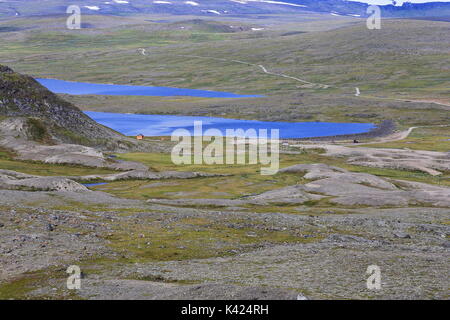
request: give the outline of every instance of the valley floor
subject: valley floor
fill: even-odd
[[[86,95],[60,95],[85,111],[150,114],[207,116],[267,121],[305,121],[373,123],[394,120],[398,131],[378,139],[361,138],[358,145],[351,140],[283,141],[279,174],[262,177],[259,165],[200,165],[174,166],[170,157],[173,143],[153,136],[141,142],[119,137],[124,149],[142,147],[138,153],[105,152],[78,145],[46,145],[45,125],[36,126],[32,135],[26,133],[27,112],[16,118],[17,94],[15,86],[9,92],[12,113],[2,113],[0,123],[0,299],[449,299],[450,243],[450,137],[449,118],[450,43],[448,22],[399,19],[383,20],[382,30],[368,30],[364,21],[351,17],[289,15],[240,17],[224,21],[222,16],[206,21],[204,16],[82,16],[86,29],[65,30],[67,15],[45,17],[19,17],[0,21],[0,62],[33,77],[85,82],[201,89],[265,96],[245,99],[206,99],[191,97],[145,97]],[[67,289],[68,266],[80,266],[82,273],[81,290]],[[376,265],[381,270],[381,290],[367,289],[368,267]],[[42,98],[42,105],[46,107],[48,92],[42,96],[24,97],[20,106],[28,112],[30,99]],[[99,127],[84,131],[94,136]],[[58,120],[57,111],[50,114]]]
[[[68,191],[57,187],[52,191],[24,189],[0,190],[1,205],[0,210],[0,298],[120,299],[296,299],[301,296],[310,299],[448,299],[450,196],[449,174],[450,162],[442,152],[426,152],[428,168],[440,173],[434,176],[424,171],[408,167],[404,169],[380,166],[390,155],[389,150],[413,162],[425,156],[424,151],[389,149],[377,149],[375,145],[350,147],[311,143],[306,145],[290,144],[281,156],[282,170],[276,176],[261,176],[256,166],[173,166],[167,153],[141,153],[119,154],[119,158],[152,167],[143,178],[141,169],[129,171],[126,176],[114,172],[115,179],[85,190]],[[14,163],[15,171],[1,170],[0,176],[25,186],[25,181],[40,181],[44,175],[60,179],[62,167],[75,175],[65,177],[80,182],[96,176],[94,182],[110,177],[112,173],[106,169],[50,164],[13,160],[4,152],[0,161],[6,170],[8,163]],[[379,266],[382,273],[382,290],[370,290],[366,288],[367,268],[371,265]],[[67,290],[68,265],[79,265],[83,273],[81,290]],[[355,163],[351,156],[359,150],[369,152],[376,163]],[[204,172],[199,177],[191,172]],[[17,171],[28,174],[18,177]]]

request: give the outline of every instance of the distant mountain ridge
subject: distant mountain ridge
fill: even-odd
[[[195,1],[175,0],[156,1],[148,0],[113,0],[109,1],[99,0],[52,0],[46,1],[44,7],[41,1],[31,0],[21,0],[9,1],[0,1],[0,17],[43,15],[66,14],[67,6],[75,4],[80,6],[84,14],[122,15],[145,14],[204,15],[220,16],[250,14],[273,14],[307,12],[314,12],[338,15],[361,17],[366,17],[368,4],[364,3],[342,0],[281,0],[277,1],[265,0],[199,0]],[[383,17],[441,17],[450,16],[450,2],[430,2],[418,4],[405,3],[401,6],[389,5],[381,6]]]

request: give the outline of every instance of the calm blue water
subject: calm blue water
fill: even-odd
[[[87,187],[92,187],[104,185],[109,184],[107,183],[88,183],[84,184],[81,184]]]
[[[41,84],[54,93],[62,93],[76,95],[80,95],[87,94],[96,95],[149,96],[186,96],[210,98],[240,98],[263,97],[259,95],[241,95],[232,93],[201,90],[164,87],[135,86],[125,85],[101,84],[74,82],[52,79],[35,79]]]
[[[296,123],[280,122],[268,122],[249,120],[240,120],[209,117],[183,116],[155,115],[122,114],[95,112],[84,112],[89,116],[96,121],[101,124],[111,128],[127,136],[134,136],[140,134],[147,136],[170,136],[175,129],[182,128],[189,130],[193,134],[194,121],[202,121],[203,125],[203,131],[212,128],[221,130],[224,136],[226,129],[268,129],[280,129],[280,138],[300,138],[326,136],[362,133],[369,131],[374,128],[374,124],[354,123],[337,123],[315,122],[300,122]]]

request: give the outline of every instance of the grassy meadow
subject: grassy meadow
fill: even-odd
[[[450,62],[448,33],[450,29],[449,23],[412,20],[386,20],[381,30],[373,31],[367,30],[362,20],[345,18],[330,20],[311,19],[287,17],[276,22],[268,16],[268,27],[260,31],[251,31],[251,27],[259,26],[256,19],[223,21],[217,19],[204,21],[191,17],[179,17],[163,23],[156,23],[157,17],[107,17],[87,16],[85,23],[90,27],[79,30],[66,30],[64,18],[38,18],[7,20],[0,23],[3,30],[16,30],[2,33],[6,41],[0,42],[0,61],[19,71],[33,76],[88,82],[177,87],[225,91],[243,94],[261,94],[264,98],[238,99],[202,99],[186,97],[141,97],[63,96],[84,110],[114,112],[203,115],[248,119],[290,121],[349,121],[378,123],[385,119],[395,119],[400,126],[447,124],[450,113],[447,106],[433,103],[419,103],[414,101],[432,100],[450,104]],[[291,76],[310,82],[330,85],[329,89],[320,89],[292,79],[264,73],[261,64],[270,72]],[[229,30],[231,23],[240,25],[244,31]],[[354,97],[355,86],[361,89],[361,97]]]

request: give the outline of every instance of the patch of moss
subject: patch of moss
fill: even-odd
[[[48,131],[46,127],[42,122],[40,119],[34,118],[29,118],[27,119],[28,131],[29,135],[32,140],[46,144],[49,144],[53,142],[51,136]]]
[[[275,231],[259,225],[254,221],[255,227],[250,227],[244,222],[236,223],[218,222],[201,219],[194,219],[190,218],[167,224],[156,222],[136,225],[127,223],[122,223],[116,226],[115,232],[104,237],[109,241],[111,248],[127,257],[130,262],[163,261],[201,259],[231,255],[258,246],[270,244],[318,241],[322,236],[316,235],[308,237],[287,230],[283,231]]]
[[[80,299],[74,291],[59,290],[53,291],[51,295],[38,295],[32,294],[33,291],[38,289],[45,288],[49,289],[54,287],[52,284],[55,280],[65,284],[67,278],[67,274],[64,269],[59,269],[55,267],[51,267],[46,269],[25,273],[11,280],[0,284],[0,300],[5,300],[10,299],[17,300],[40,299],[38,300],[53,299]]]

